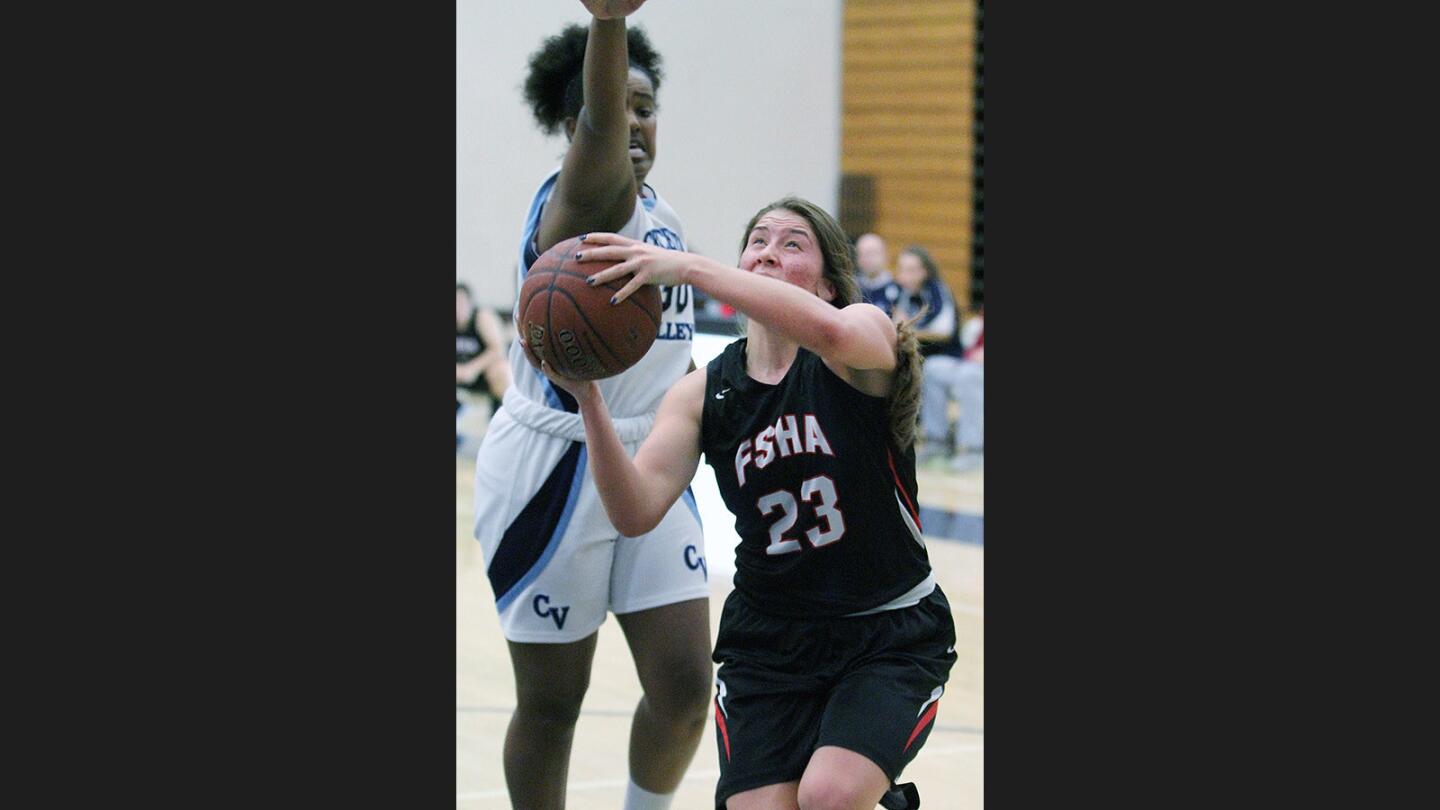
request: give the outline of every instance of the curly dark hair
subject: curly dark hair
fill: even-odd
[[[548,134],[556,134],[565,119],[578,116],[583,103],[583,61],[588,38],[588,27],[572,23],[556,35],[547,38],[529,60],[529,72],[524,85],[524,96],[542,130]],[[663,75],[660,56],[653,48],[642,28],[629,27],[627,31],[628,57],[630,65],[646,73],[658,94]]]

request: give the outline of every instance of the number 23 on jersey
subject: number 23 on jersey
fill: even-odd
[[[837,508],[838,502],[833,480],[827,475],[818,475],[802,481],[799,492],[799,500],[788,490],[776,490],[758,499],[757,506],[762,515],[767,516],[779,510],[780,516],[769,528],[770,543],[765,551],[769,555],[781,555],[802,550],[800,539],[785,537],[785,533],[795,525],[799,515],[799,502],[805,502],[813,510],[818,524],[808,529],[804,535],[811,547],[820,547],[840,540],[846,531],[842,512]]]

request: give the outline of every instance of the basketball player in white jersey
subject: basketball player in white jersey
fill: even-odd
[[[513,382],[490,425],[476,459],[476,528],[516,676],[517,706],[507,730],[503,764],[513,807],[563,808],[572,734],[588,684],[598,628],[613,611],[631,649],[644,693],[631,725],[626,810],[666,809],[697,748],[706,721],[711,675],[707,569],[697,507],[688,492],[650,533],[623,537],[606,516],[589,471],[584,428],[574,399],[529,364],[517,339],[508,352]],[[533,262],[556,242],[593,231],[612,231],[668,249],[685,250],[684,229],[671,207],[645,181],[656,154],[656,92],[661,81],[660,60],[641,30],[627,29],[625,18],[645,0],[581,0],[593,17],[588,29],[575,25],[548,39],[532,57],[524,93],[542,130],[565,133],[569,144],[561,165],[542,182],[531,202],[518,252],[519,287]],[[662,395],[691,368],[694,314],[688,285],[662,288],[662,323],[654,345],[637,365],[600,383],[622,440],[633,452],[649,432]]]

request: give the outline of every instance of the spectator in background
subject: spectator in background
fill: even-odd
[[[960,411],[956,434],[957,448],[951,463],[951,470],[962,471],[983,467],[984,454],[984,319],[982,307],[975,316],[965,322],[960,333],[964,351],[962,361],[954,373],[954,382],[948,394],[959,402]]]
[[[473,305],[470,289],[465,283],[456,283],[456,372],[457,400],[456,405],[457,447],[461,444],[460,421],[468,403],[461,399],[486,402],[491,413],[502,398],[510,382],[505,343],[499,319],[490,309]]]
[[[925,248],[912,244],[902,251],[897,261],[896,280],[901,292],[892,315],[897,321],[913,319],[924,363],[920,420],[924,445],[917,454],[917,462],[922,463],[938,458],[949,458],[952,469],[959,471],[972,468],[983,462],[983,319],[979,324],[976,343],[978,362],[966,359],[966,343],[962,341],[960,317],[952,294],[939,275],[938,266]],[[960,400],[961,413],[955,443],[951,444],[948,410],[951,399]]]
[[[896,283],[888,268],[888,260],[885,242],[878,234],[867,233],[858,238],[855,244],[856,279],[864,300],[879,307],[888,314],[893,314],[895,303],[901,293],[901,289]]]

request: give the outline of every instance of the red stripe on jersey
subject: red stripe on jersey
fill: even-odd
[[[902,483],[894,465],[893,456],[887,446],[887,458],[896,486],[902,495],[906,504],[917,527],[923,530],[919,515]]]
[[[717,726],[721,733],[725,749],[727,761],[731,760],[730,750],[730,746],[728,738],[728,730],[725,723],[724,717],[720,709],[717,698],[715,706],[715,711]]]
[[[926,725],[928,725],[935,717],[938,707],[938,700],[932,704],[919,721],[911,733],[902,751],[908,751],[908,749]]]

